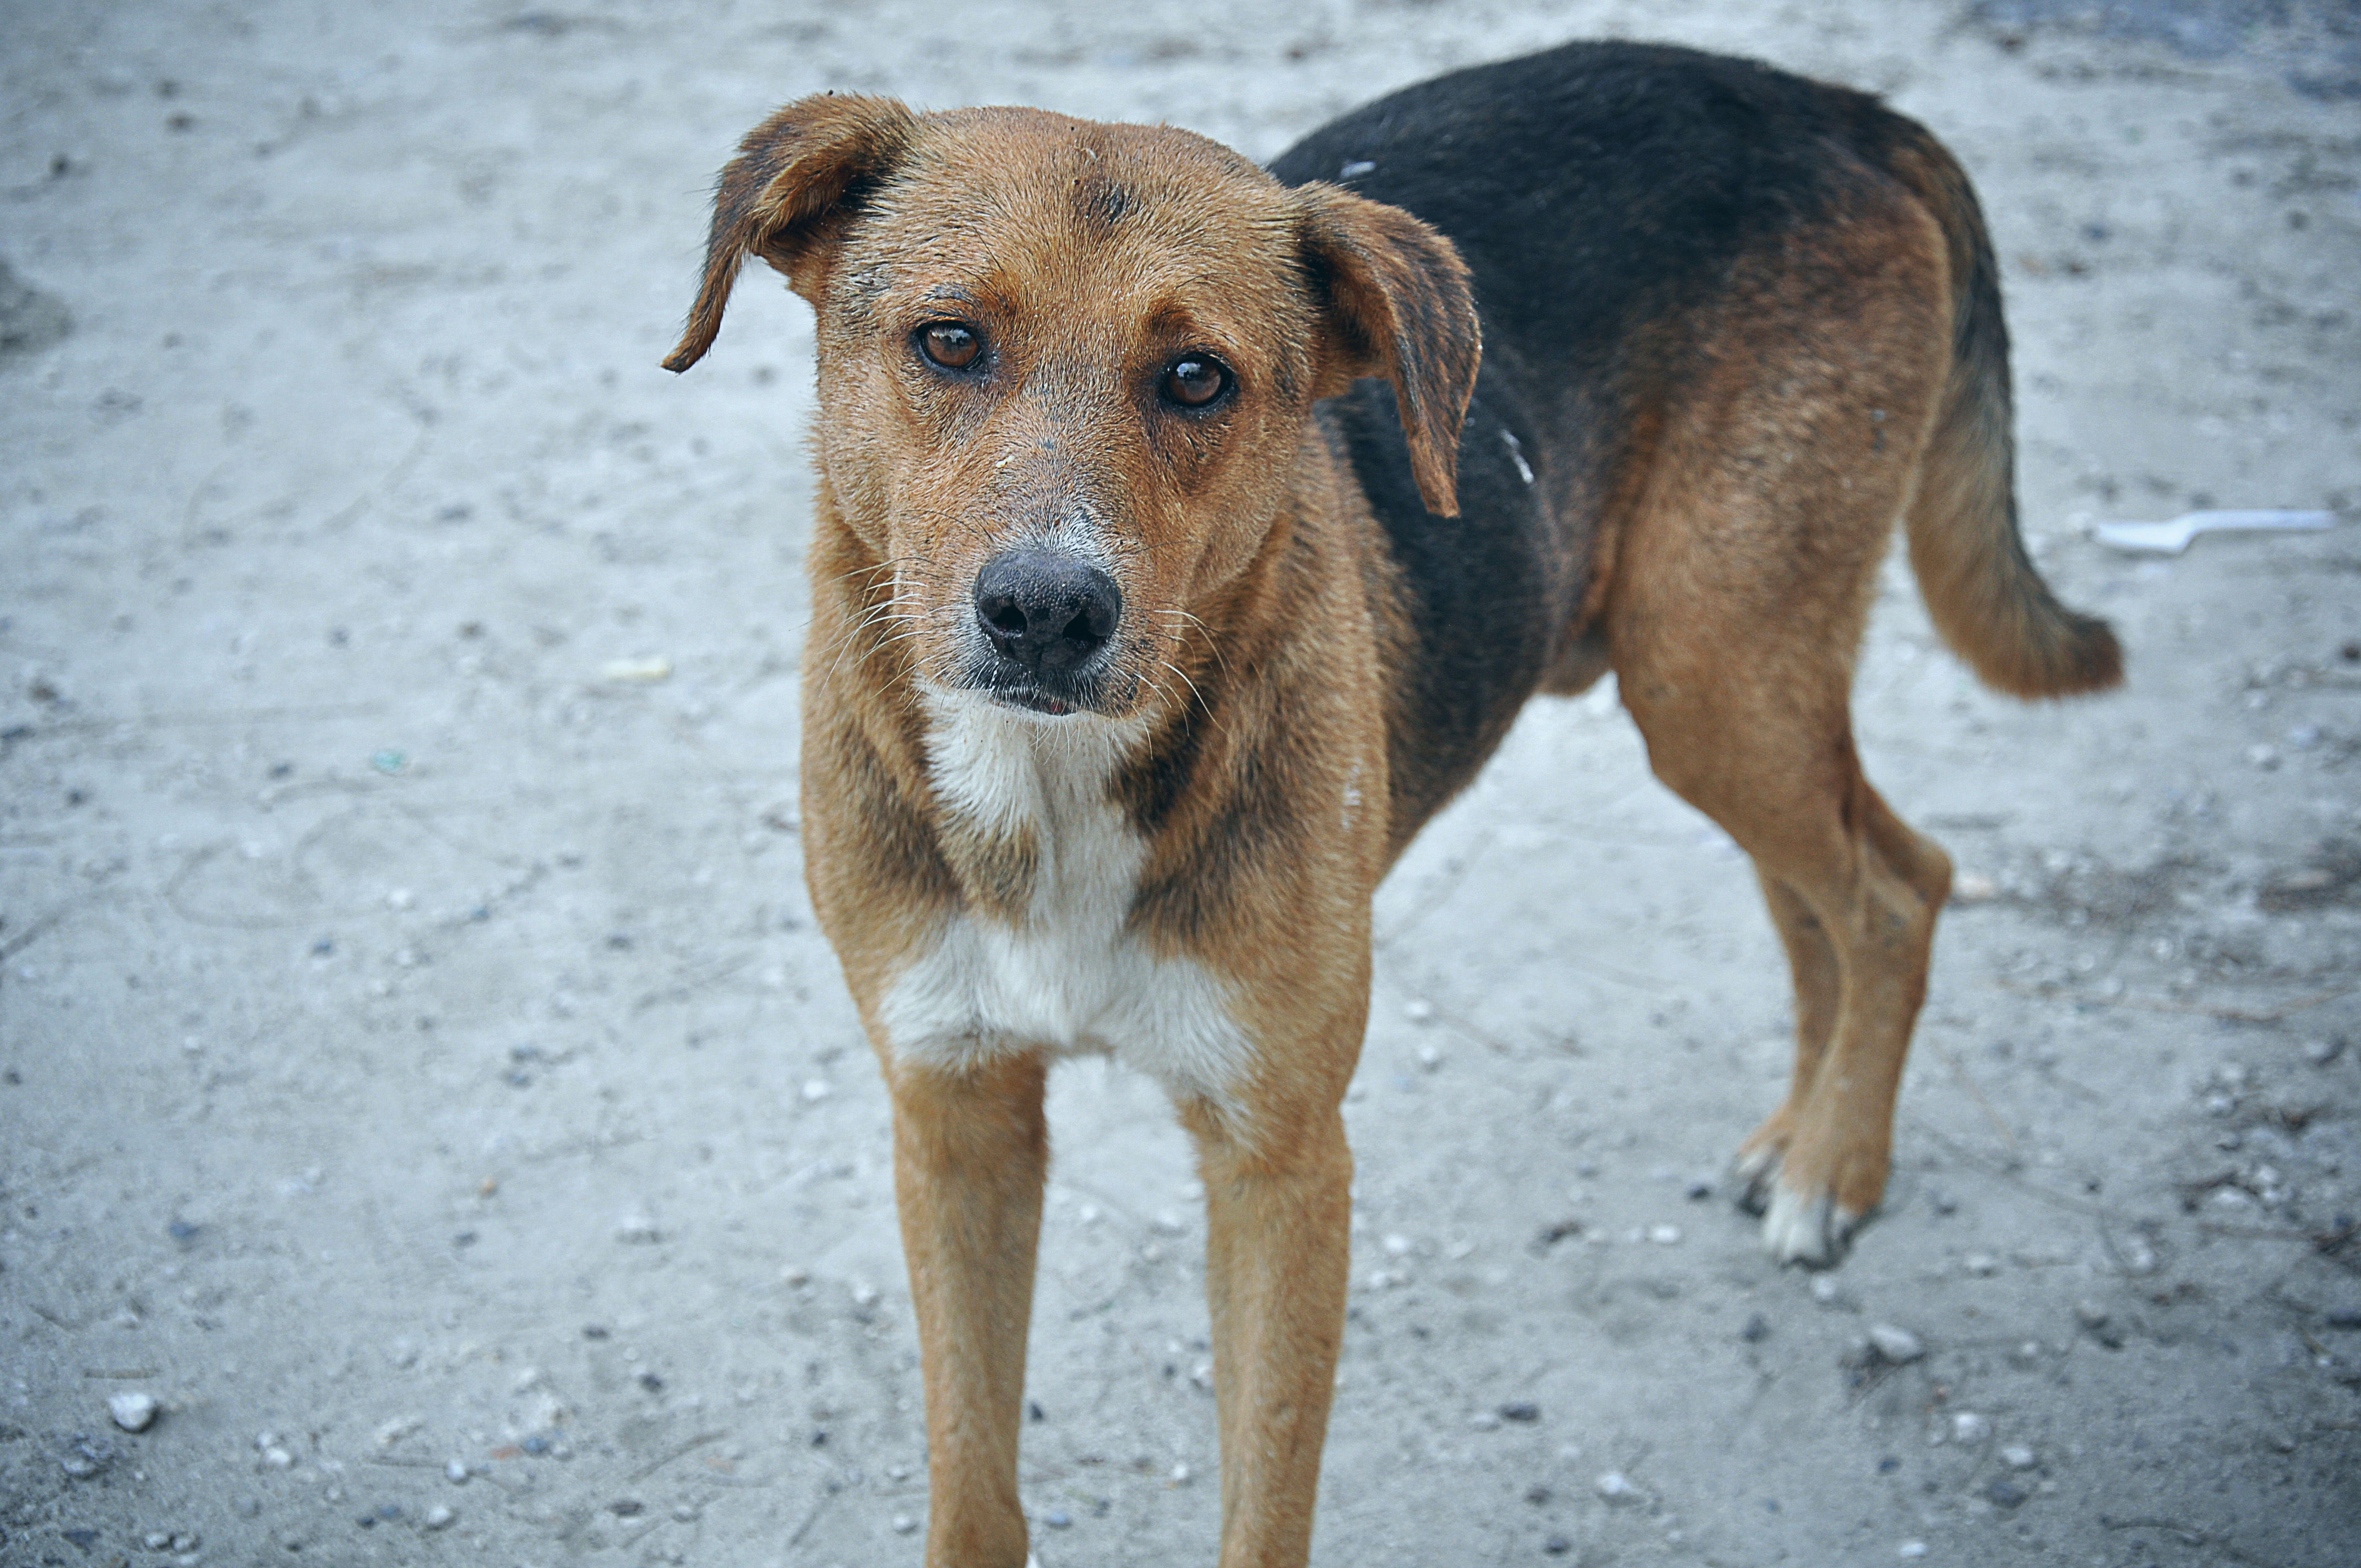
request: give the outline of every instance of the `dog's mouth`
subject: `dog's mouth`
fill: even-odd
[[[1058,717],[1069,716],[1079,710],[1074,704],[1051,696],[1037,688],[998,688],[988,691],[992,699],[1001,704],[1048,716]]]
[[[1048,671],[1037,672],[1012,667],[1012,662],[983,652],[967,662],[960,684],[996,706],[1055,719],[1083,714],[1112,718],[1119,713],[1131,685],[1118,665],[1099,664],[1082,672]]]

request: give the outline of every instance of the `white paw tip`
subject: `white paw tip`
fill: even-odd
[[[1806,1195],[1782,1184],[1773,1188],[1763,1223],[1763,1239],[1767,1251],[1778,1263],[1799,1263],[1811,1266],[1827,1266],[1841,1259],[1847,1240],[1862,1217],[1859,1213],[1838,1205],[1825,1193]]]

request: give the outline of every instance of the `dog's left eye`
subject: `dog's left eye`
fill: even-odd
[[[931,363],[947,369],[965,369],[973,366],[982,354],[982,344],[977,333],[963,323],[953,322],[937,322],[921,328],[917,336],[920,351]]]
[[[1166,369],[1158,387],[1163,400],[1185,409],[1205,408],[1223,396],[1234,383],[1231,372],[1219,361],[1204,355],[1191,355],[1179,359]]]

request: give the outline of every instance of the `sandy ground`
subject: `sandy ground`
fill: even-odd
[[[1375,1018],[1348,1113],[1358,1154],[1354,1304],[1314,1545],[1319,1563],[2351,1565],[2361,1548],[2361,25],[2349,6],[1878,3],[1431,5],[961,5],[14,4],[0,32],[0,1563],[915,1564],[925,1462],[879,1081],[802,891],[795,799],[809,318],[783,289],[750,281],[713,358],[680,379],[656,369],[689,295],[708,180],[742,129],[781,99],[830,86],[1186,123],[1263,157],[1353,101],[1439,69],[1587,34],[1679,38],[1880,90],[1938,128],[1980,181],[2008,273],[2030,537],[2062,590],[2117,619],[2135,672],[2121,696],[2029,709],[1975,688],[1892,569],[1859,684],[1870,773],[1991,894],[1950,913],[1902,1106],[1891,1201],[1839,1273],[1772,1268],[1718,1173],[1784,1073],[1785,979],[1744,861],[1653,781],[1611,692],[1542,705],[1381,892]],[[1185,1146],[1151,1086],[1087,1064],[1061,1073],[1023,1475],[1043,1568],[1210,1561],[1217,1518],[1197,1209]],[[2324,533],[2202,540],[2180,559],[2110,555],[2081,526],[2211,505],[2335,509]],[[137,1435],[109,1419],[121,1394],[160,1407]]]

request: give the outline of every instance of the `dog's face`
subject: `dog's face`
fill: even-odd
[[[716,331],[730,277],[748,250],[776,265],[818,313],[819,461],[840,516],[881,565],[873,598],[922,680],[1052,718],[1083,710],[1117,717],[1180,694],[1180,646],[1273,536],[1312,403],[1368,373],[1394,378],[1430,507],[1452,510],[1451,460],[1477,358],[1475,318],[1456,254],[1410,216],[1321,185],[1290,191],[1231,151],[1184,131],[1081,122],[1029,110],[977,110],[920,118],[884,100],[823,98],[792,105],[750,136],[719,190],[705,291],[673,367],[694,362]]]

